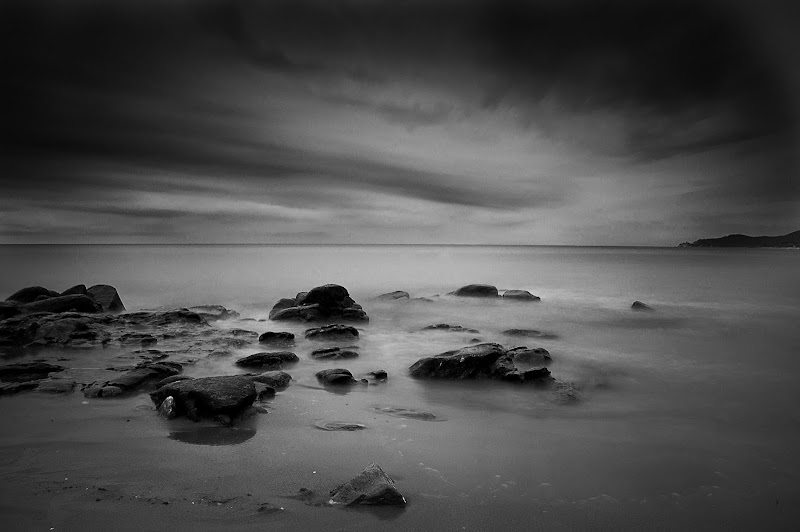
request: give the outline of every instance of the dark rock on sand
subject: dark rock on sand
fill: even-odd
[[[337,324],[309,329],[305,331],[305,338],[313,340],[325,340],[329,341],[350,340],[356,339],[359,337],[359,333],[357,329],[351,326]]]
[[[19,305],[14,302],[9,301],[0,302],[0,321],[7,319],[20,313]]]
[[[376,464],[372,463],[363,470],[359,475],[347,482],[338,486],[330,491],[330,504],[337,505],[406,505],[406,500],[397,489],[393,480]]]
[[[382,294],[376,297],[375,299],[381,301],[390,301],[402,299],[408,300],[410,297],[409,293],[404,291],[394,291],[394,292]]]
[[[326,384],[339,385],[348,384],[352,384],[358,382],[353,377],[349,370],[340,368],[328,369],[316,373],[316,378]]]
[[[314,422],[314,427],[327,431],[356,431],[366,429],[366,425],[358,423],[335,421],[318,421]]]
[[[168,384],[149,394],[154,403],[158,408],[170,395],[174,398],[176,415],[183,415],[195,421],[201,418],[223,415],[235,418],[252,405],[256,398],[256,389],[251,376],[219,376],[193,379]]]
[[[115,386],[125,391],[130,391],[141,386],[147,382],[164,379],[166,377],[177,375],[181,370],[180,365],[166,362],[158,362],[145,364],[126,372],[119,376],[108,381],[108,386]]]
[[[23,288],[6,298],[6,301],[13,301],[22,304],[31,303],[41,296],[45,296],[48,298],[62,295],[57,292],[45,288],[40,286],[29,287]]]
[[[479,330],[468,328],[458,325],[451,325],[443,323],[440,324],[432,325],[424,327],[422,330],[433,330],[453,332],[466,332],[475,334],[479,334],[481,332]]]
[[[296,336],[290,332],[278,332],[268,331],[259,336],[258,342],[273,345],[293,345]]]
[[[648,305],[642,302],[637,300],[632,303],[631,308],[631,309],[641,311],[654,311],[654,309]]]
[[[450,293],[453,295],[463,297],[473,297],[494,298],[498,297],[498,291],[495,286],[483,284],[471,284],[460,288]]]
[[[221,305],[199,305],[197,306],[189,307],[189,310],[198,314],[206,321],[217,321],[239,318],[239,313],[228,309]]]
[[[331,348],[316,349],[310,353],[311,358],[318,359],[335,360],[356,358],[360,355],[357,352],[349,350],[344,350],[339,347],[329,347]]]
[[[268,371],[257,375],[251,376],[252,380],[275,389],[281,389],[287,387],[291,380],[291,375],[282,371]]]
[[[26,363],[17,363],[0,366],[0,381],[5,382],[26,382],[43,379],[47,378],[50,373],[60,372],[64,370],[64,367],[41,362],[28,362]]]
[[[503,299],[513,300],[520,301],[538,301],[541,299],[537,296],[536,296],[525,290],[507,290],[502,295]]]
[[[104,312],[115,313],[123,312],[126,310],[121,300],[117,291],[113,286],[103,284],[99,284],[88,288],[87,293],[93,300],[100,304]]]
[[[296,354],[288,351],[279,351],[277,352],[262,352],[247,356],[237,360],[234,364],[241,367],[250,367],[261,368],[265,367],[274,368],[279,368],[285,363],[292,363],[300,361]]]
[[[20,306],[21,311],[27,313],[47,312],[52,313],[74,312],[85,313],[99,313],[103,311],[102,306],[89,296],[77,295],[55,296],[25,304]]]
[[[515,363],[519,363],[531,365],[536,365],[540,366],[548,364],[553,361],[550,354],[545,348],[535,348],[529,349],[526,347],[518,347],[512,349],[507,352],[512,358]]]
[[[88,294],[86,285],[80,284],[67,289],[59,294],[63,296],[70,295],[86,295]]]
[[[362,307],[353,300],[346,289],[339,285],[330,284],[322,286],[318,286],[307,292],[301,292],[292,300],[285,298],[279,301],[270,312],[269,316],[271,320],[325,321],[337,319],[356,321],[368,321],[367,314],[363,311]]]

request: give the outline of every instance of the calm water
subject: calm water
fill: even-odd
[[[793,250],[721,250],[644,248],[292,246],[5,246],[0,247],[0,296],[37,283],[59,291],[78,283],[116,285],[128,309],[219,303],[239,311],[243,317],[264,318],[276,300],[330,281],[345,286],[371,317],[360,341],[362,357],[341,365],[356,374],[382,368],[390,373],[389,383],[337,395],[317,388],[313,373],[332,364],[308,360],[311,345],[297,344],[302,362],[289,370],[298,383],[276,398],[273,412],[259,420],[253,436],[236,446],[208,447],[169,439],[163,420],[144,416],[141,447],[187,459],[176,479],[199,474],[186,456],[204,460],[211,471],[245,461],[237,479],[257,482],[260,465],[279,474],[273,484],[260,482],[267,494],[285,493],[306,485],[323,491],[376,460],[394,477],[412,504],[398,514],[298,510],[291,526],[317,526],[323,521],[345,528],[385,527],[410,530],[435,526],[447,530],[498,528],[527,529],[781,529],[797,522],[800,499],[800,386],[800,284],[800,252]],[[441,383],[410,380],[405,371],[416,359],[465,345],[475,336],[483,340],[548,348],[553,357],[552,374],[579,387],[582,400],[578,405],[560,405],[536,390],[494,383]],[[527,289],[543,299],[535,305],[439,298],[434,302],[374,302],[376,294],[405,289],[414,297],[442,294],[476,281],[506,289]],[[405,406],[436,413],[443,421],[434,423],[375,414],[375,406]],[[359,433],[325,433],[310,427],[315,418],[364,422],[370,429]],[[514,341],[499,332],[511,327],[539,329],[559,336],[553,340]],[[230,360],[203,360],[186,372],[194,376],[236,372]],[[237,320],[222,326],[302,332],[303,326]],[[480,335],[418,331],[421,327],[442,322],[480,329]],[[656,313],[635,313],[628,308],[636,298],[656,307]],[[142,396],[109,407],[131,409],[147,400]]]

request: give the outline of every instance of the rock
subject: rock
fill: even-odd
[[[349,370],[340,368],[328,369],[316,373],[316,378],[326,384],[339,385],[348,384],[352,384],[357,382],[353,377]]]
[[[107,398],[120,396],[125,392],[121,387],[113,385],[109,385],[102,387],[98,396],[99,397]]]
[[[503,293],[503,299],[515,300],[520,301],[540,301],[540,297],[536,296],[525,290],[508,290]]]
[[[64,367],[41,362],[30,362],[28,363],[17,363],[0,366],[0,381],[5,382],[26,382],[43,379],[48,377],[50,373],[60,372],[64,370]]]
[[[529,329],[509,329],[504,331],[501,333],[509,336],[524,337],[528,337],[542,339],[554,339],[558,337],[557,335],[549,333],[545,333],[537,330]]]
[[[509,350],[507,353],[511,355],[514,362],[519,363],[542,366],[551,363],[552,359],[548,351],[542,348],[537,348],[529,349],[525,347],[519,347]]]
[[[422,330],[436,330],[452,332],[467,332],[477,334],[481,332],[475,329],[469,328],[465,328],[459,325],[451,325],[443,323],[440,324],[432,325],[424,327]]]
[[[382,294],[376,297],[375,299],[381,301],[391,301],[395,300],[404,299],[408,300],[410,297],[409,293],[404,291],[394,291],[394,292]]]
[[[313,423],[315,427],[327,431],[354,431],[367,429],[365,424],[335,421],[317,421]]]
[[[124,373],[108,382],[109,385],[118,387],[123,390],[129,391],[142,385],[148,381],[155,380],[159,380],[169,376],[177,375],[180,371],[180,365],[163,362],[145,364]]]
[[[498,297],[498,291],[495,286],[482,284],[470,284],[472,285],[463,286],[450,294],[461,297],[473,297],[494,298]]]
[[[419,378],[469,379],[480,377],[489,377],[494,363],[499,358],[505,355],[505,350],[499,344],[491,343],[485,343],[443,353],[434,357],[420,359],[410,367],[411,376]]]
[[[163,417],[167,419],[173,419],[177,416],[176,407],[176,403],[174,397],[168,395],[161,403],[158,407],[158,414]]]
[[[0,302],[0,321],[7,319],[20,313],[19,306],[15,302],[11,301]]]
[[[37,390],[38,392],[56,394],[61,394],[72,393],[77,383],[73,380],[61,379],[45,379],[47,380],[40,381]]]
[[[631,309],[641,311],[653,311],[656,309],[654,309],[648,305],[647,305],[642,302],[637,300],[637,301],[632,302]]]
[[[388,379],[388,375],[386,371],[384,370],[376,370],[371,372],[367,374],[378,380],[386,380]]]
[[[126,333],[120,336],[118,340],[122,344],[139,344],[143,347],[146,347],[154,345],[158,342],[157,338],[156,338],[150,334],[144,333],[134,332],[136,333]]]
[[[102,311],[112,313],[118,313],[126,310],[121,300],[117,291],[113,286],[101,284],[97,284],[87,289],[87,294],[102,307]]]
[[[252,377],[253,381],[264,384],[272,388],[281,389],[289,385],[291,379],[291,375],[282,371],[268,371]]]
[[[213,417],[217,415],[225,415],[235,418],[254,403],[256,396],[256,389],[251,377],[247,376],[220,376],[193,379],[168,384],[149,394],[158,408],[168,396],[175,398],[177,415],[185,415],[195,421],[203,417]]]
[[[286,351],[279,351],[277,352],[262,352],[247,356],[237,360],[234,364],[241,367],[262,367],[279,368],[285,363],[292,363],[300,361],[296,354]]]
[[[247,337],[254,338],[259,336],[257,332],[239,328],[234,328],[227,331],[228,334],[234,337]]]
[[[182,375],[173,375],[160,380],[155,383],[155,387],[156,389],[160,388],[165,385],[176,382],[192,379],[193,378],[188,376]]]
[[[59,295],[28,303],[20,306],[20,311],[28,313],[44,312],[55,313],[73,312],[90,313],[98,313],[103,311],[102,307],[90,297],[85,295],[69,295],[63,296]]]
[[[401,418],[422,420],[423,421],[438,421],[437,416],[433,413],[421,411],[409,408],[397,407],[374,407],[373,410],[379,413]]]
[[[554,383],[555,381],[550,372],[547,368],[540,368],[527,371],[522,374],[524,382],[534,384],[540,386],[546,386]]]
[[[10,296],[6,298],[6,301],[10,301],[22,304],[33,303],[39,296],[56,297],[60,295],[59,293],[40,286],[34,286],[32,287],[27,287],[19,290]]]
[[[316,287],[307,292],[301,292],[292,300],[285,298],[279,301],[270,312],[269,316],[271,320],[325,321],[336,319],[359,321],[368,321],[368,318],[362,307],[353,300],[346,289],[339,285],[330,284]]]
[[[199,305],[197,306],[189,307],[187,310],[194,312],[201,316],[205,321],[217,321],[239,318],[239,313],[228,309],[221,305]]]
[[[312,340],[333,341],[358,339],[359,333],[357,329],[351,326],[337,324],[332,325],[328,325],[318,328],[309,329],[305,331],[305,337]]]
[[[393,480],[376,464],[372,463],[368,466],[356,477],[349,481],[336,487],[330,491],[330,504],[353,505],[361,504],[366,505],[406,505],[406,500],[397,489]]]
[[[343,350],[339,347],[331,347],[329,348],[317,349],[311,352],[310,357],[316,359],[320,359],[335,360],[356,358],[360,355],[357,352],[349,350]]]
[[[87,295],[87,287],[83,284],[79,284],[67,289],[67,290],[63,291],[60,295],[64,296],[69,295]]]
[[[37,387],[39,383],[35,381],[28,382],[0,382],[0,395],[8,395],[17,393],[23,391],[33,389]]]
[[[278,332],[268,331],[259,336],[258,342],[273,345],[290,345],[294,344],[295,335],[290,332]]]

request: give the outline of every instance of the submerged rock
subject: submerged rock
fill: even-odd
[[[366,429],[366,425],[357,423],[334,421],[316,421],[314,424],[315,427],[326,431],[357,431]]]
[[[394,291],[394,292],[382,294],[376,297],[375,299],[381,301],[391,301],[395,300],[404,299],[408,300],[410,297],[409,293],[404,291]]]
[[[520,301],[540,301],[540,297],[536,296],[525,290],[507,290],[502,294],[503,299],[515,300]]]
[[[336,487],[330,491],[330,504],[353,505],[361,504],[366,505],[406,505],[406,500],[397,489],[393,480],[376,464],[372,463],[363,470],[359,475],[347,482]]]
[[[368,375],[379,381],[384,381],[388,379],[388,375],[386,371],[381,369],[380,370],[376,370],[368,373]]]
[[[502,334],[510,336],[521,337],[526,337],[542,339],[553,339],[557,338],[557,335],[536,330],[530,329],[509,329],[502,331]]]
[[[654,309],[648,305],[642,302],[637,300],[632,303],[631,308],[631,309],[641,311],[654,311]]]
[[[498,297],[498,291],[495,286],[483,284],[470,284],[472,285],[467,285],[460,288],[450,294],[461,297],[471,297],[494,298]]]
[[[414,409],[401,407],[395,407],[388,406],[384,407],[374,407],[373,410],[379,413],[401,418],[409,419],[413,419],[425,421],[437,421],[439,420],[435,414]]]
[[[368,321],[368,317],[360,305],[353,300],[346,289],[339,285],[329,284],[316,287],[307,292],[301,292],[293,299],[284,298],[279,301],[270,312],[269,317],[273,320],[318,321],[327,321],[337,319],[356,321]]]
[[[305,331],[305,338],[313,340],[326,340],[330,341],[349,340],[357,339],[359,337],[359,333],[357,329],[351,326],[337,324],[309,329]]]
[[[478,334],[481,332],[479,330],[468,328],[458,325],[451,325],[443,323],[440,324],[432,325],[424,327],[422,330],[435,330],[453,332],[466,332],[474,334]]]
[[[262,352],[247,356],[237,360],[234,364],[241,367],[264,367],[279,368],[285,363],[292,363],[300,361],[296,354],[288,351],[279,351],[277,352]]]
[[[279,332],[267,331],[259,336],[258,341],[262,343],[274,345],[290,345],[294,343],[295,335],[290,332]]]
[[[256,389],[251,376],[219,376],[193,379],[168,384],[151,393],[150,397],[158,408],[170,395],[174,398],[176,415],[184,415],[190,419],[196,421],[204,417],[213,417],[219,415],[225,415],[232,418],[236,417],[253,404],[256,398]]]
[[[329,369],[323,370],[317,373],[316,374],[317,379],[326,384],[337,385],[343,385],[352,384],[358,382],[353,377],[349,370],[341,368],[337,368],[333,369]]]
[[[335,360],[356,358],[360,355],[356,352],[351,350],[344,350],[339,347],[329,347],[331,348],[316,349],[310,353],[311,358],[318,359]]]

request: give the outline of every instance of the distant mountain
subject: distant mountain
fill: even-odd
[[[780,236],[761,236],[753,237],[741,234],[732,234],[720,238],[702,239],[697,240],[691,243],[687,242],[682,243],[679,247],[745,247],[749,248],[764,247],[787,248],[800,248],[800,231],[796,231],[786,235]]]

